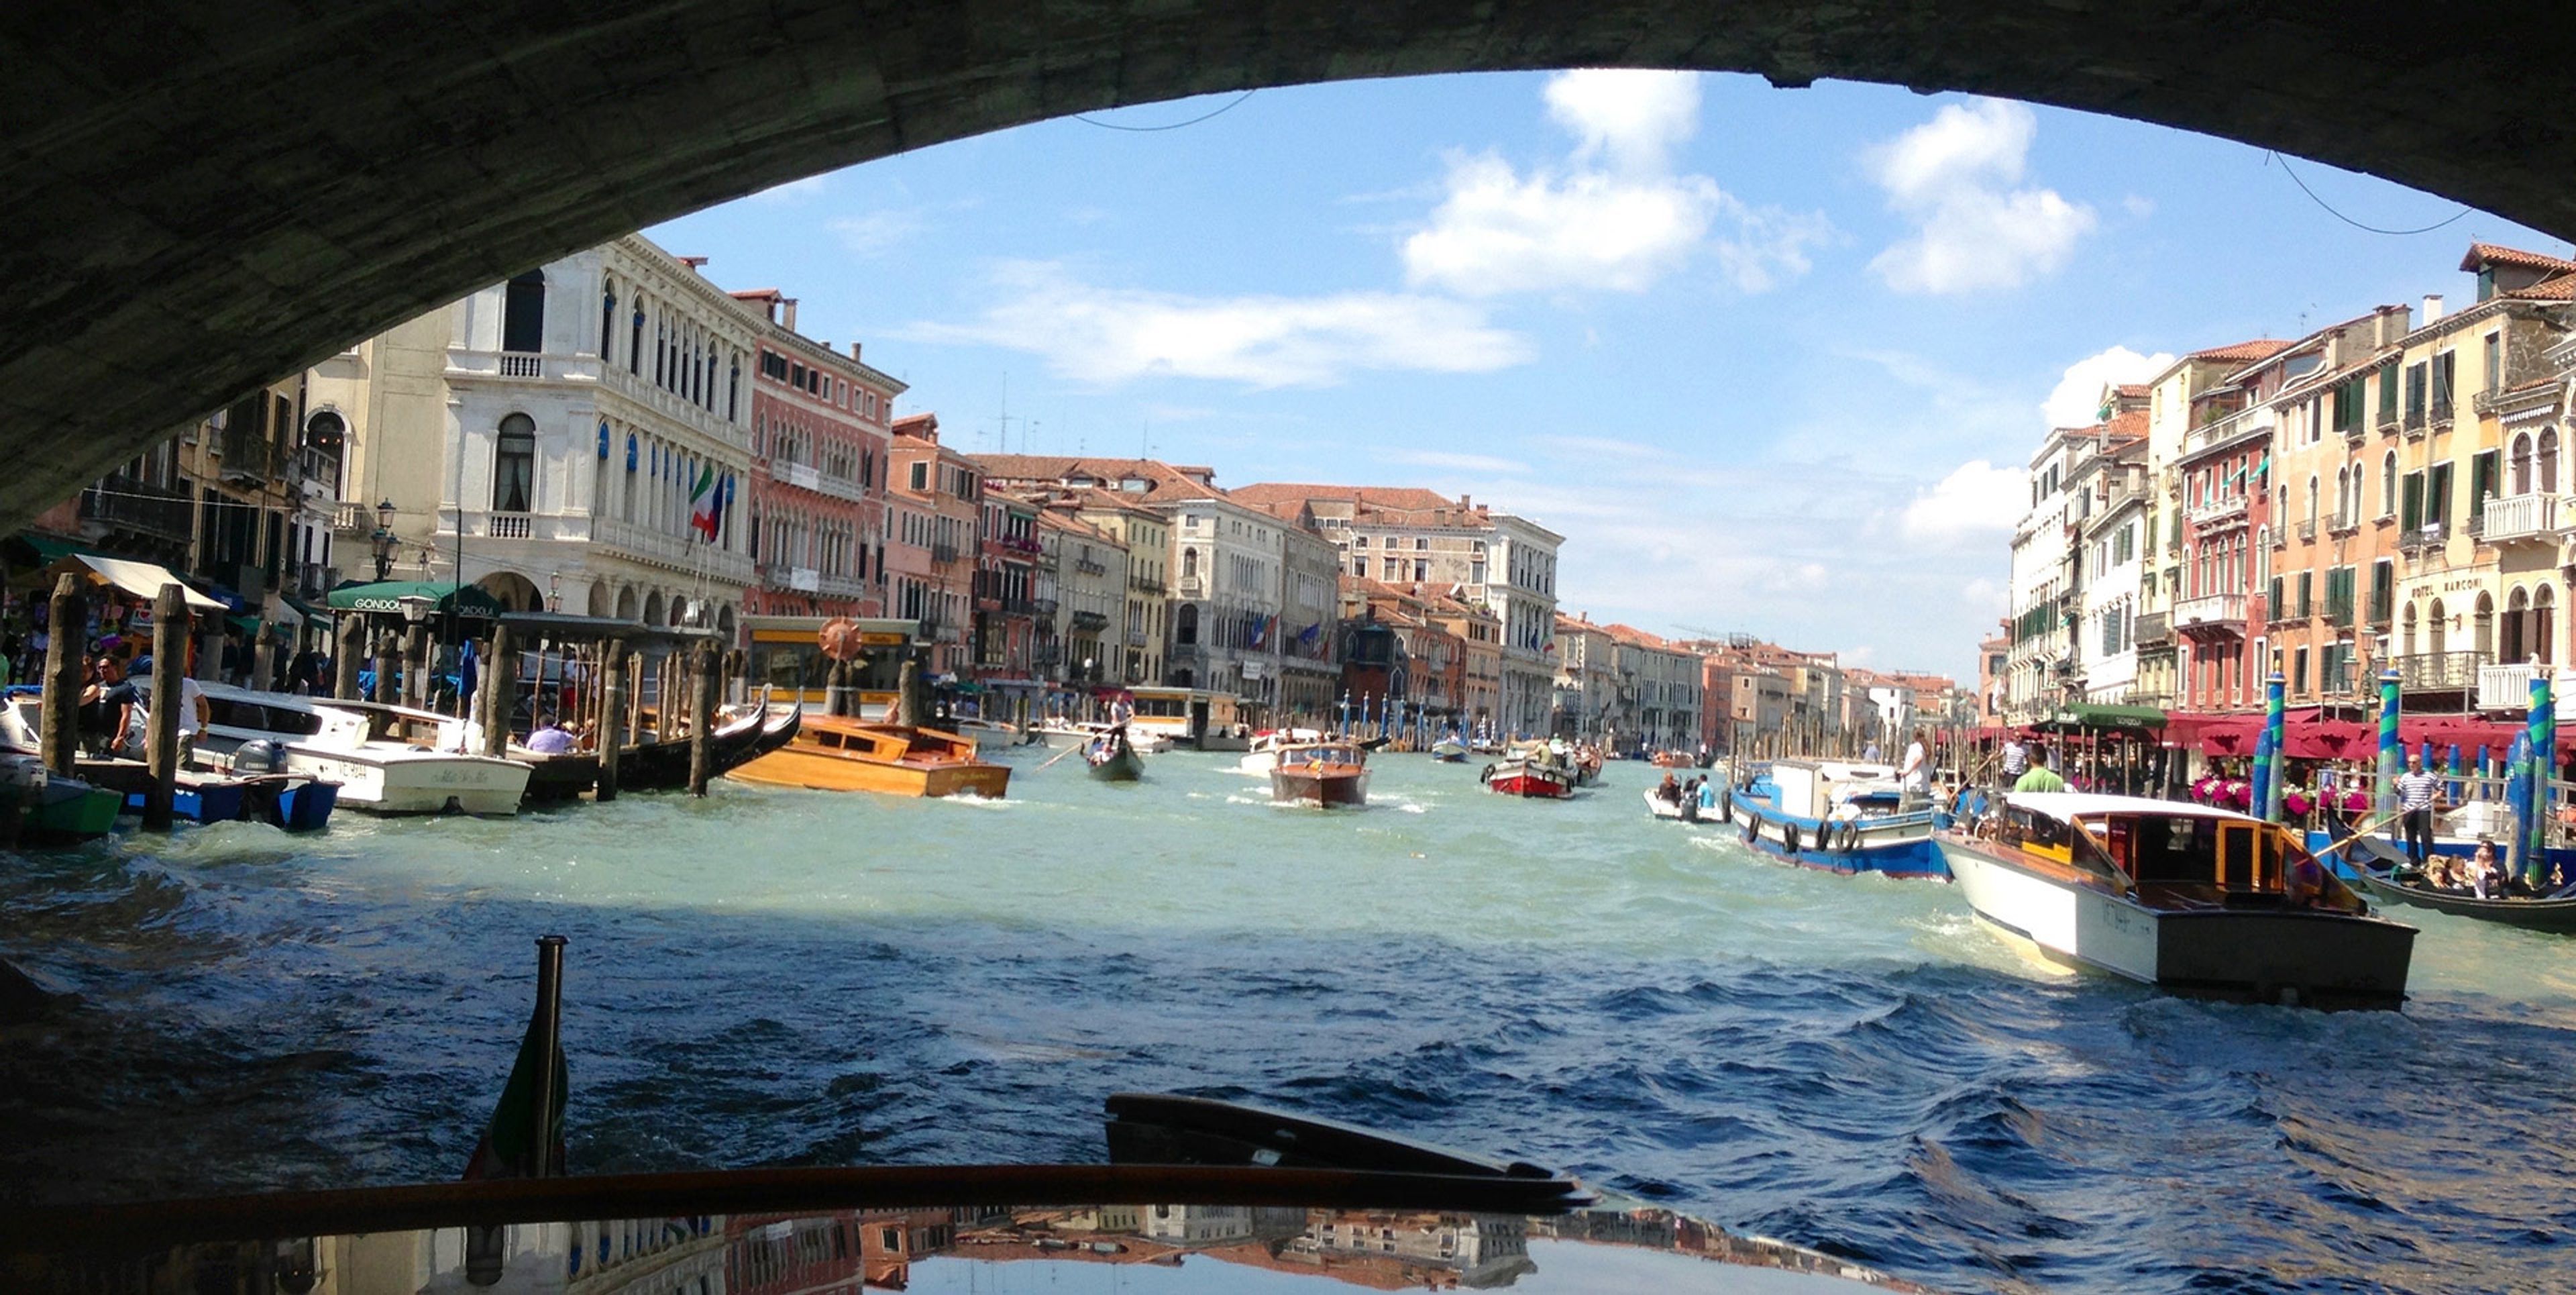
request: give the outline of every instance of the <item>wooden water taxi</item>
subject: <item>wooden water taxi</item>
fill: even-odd
[[[932,729],[830,716],[806,716],[790,742],[730,770],[730,777],[755,784],[825,790],[848,790],[917,797],[935,797],[969,793],[997,800],[1005,795],[1010,771],[1007,766],[979,761],[974,740]]]
[[[2312,857],[2288,828],[2229,811],[2162,800],[2072,793],[2013,793],[1971,833],[1941,832],[1935,840],[1976,916],[2054,963],[2092,967],[2187,996],[2326,1008],[2397,1008],[2403,1003],[2415,929],[2377,917]]]
[[[1276,763],[1270,774],[1274,802],[1315,805],[1321,807],[1365,805],[1368,776],[1365,751],[1358,744],[1346,741],[1320,741],[1282,747],[1276,753]]]

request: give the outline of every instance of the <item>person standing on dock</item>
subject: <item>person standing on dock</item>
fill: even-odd
[[[2425,770],[2421,753],[2408,755],[2407,771],[2395,780],[2402,818],[2403,832],[2410,861],[2418,870],[2424,866],[2431,847],[2435,804],[2439,789],[2439,781]]]

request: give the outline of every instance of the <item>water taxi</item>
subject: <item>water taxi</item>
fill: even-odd
[[[1937,816],[1928,804],[1906,804],[1893,766],[1848,761],[1785,759],[1740,766],[1730,763],[1710,785],[1717,786],[1718,818],[1739,828],[1745,845],[1773,858],[1803,866],[1845,874],[1872,872],[1908,878],[1947,878],[1951,871],[1933,840]]]
[[[730,770],[730,777],[756,784],[824,790],[854,790],[915,797],[936,797],[968,793],[998,800],[1005,795],[1010,772],[1007,766],[977,760],[975,741],[934,729],[827,716],[807,716],[788,743]]]
[[[284,771],[341,783],[338,804],[372,813],[391,815],[448,812],[502,816],[516,814],[532,770],[525,763],[465,753],[463,725],[452,718],[430,716],[448,728],[425,733],[396,718],[397,708],[353,705],[209,683],[201,685],[211,716],[196,744],[197,763],[240,773],[232,758],[248,743],[271,743],[284,752]]]
[[[1346,740],[1326,740],[1282,746],[1276,752],[1276,763],[1270,774],[1274,802],[1317,805],[1323,807],[1365,805],[1368,779],[1367,753],[1360,744]]]
[[[2151,798],[2061,793],[2011,793],[1971,831],[1942,831],[1935,840],[1977,917],[2054,964],[2094,968],[2188,996],[2325,1008],[2397,1008],[2403,1003],[2415,929],[2377,916],[2308,853],[2291,829],[2230,811]],[[2293,895],[2293,880],[2313,889],[2312,895]]]
[[[1300,728],[1288,728],[1257,733],[1250,740],[1249,750],[1237,763],[1238,772],[1253,776],[1266,776],[1276,767],[1280,751],[1289,747],[1327,741],[1328,735],[1320,730]]]

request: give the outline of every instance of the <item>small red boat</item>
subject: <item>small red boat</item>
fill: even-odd
[[[1527,798],[1566,798],[1572,795],[1577,775],[1572,766],[1555,760],[1545,751],[1514,754],[1484,768],[1480,778],[1490,790],[1502,794]]]

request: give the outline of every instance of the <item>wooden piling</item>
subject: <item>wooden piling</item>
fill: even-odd
[[[512,712],[515,706],[517,653],[506,625],[495,623],[490,642],[490,657],[486,674],[488,692],[484,715],[483,755],[498,757],[506,754]]]
[[[927,718],[927,712],[920,702],[922,687],[918,662],[907,659],[900,664],[894,719],[897,725],[920,726]]]
[[[352,613],[343,616],[337,628],[332,656],[333,666],[332,697],[341,700],[359,700],[359,680],[361,661],[364,652],[365,616]]]
[[[625,728],[639,743],[643,740],[644,656],[640,651],[627,655],[628,670],[626,675],[627,693]]]
[[[602,654],[602,693],[597,712],[596,738],[599,763],[595,800],[605,803],[615,800],[618,793],[618,770],[626,708],[627,678],[627,657],[619,644],[611,642]]]
[[[404,656],[405,664],[402,682],[403,703],[412,707],[426,709],[429,703],[429,683],[430,631],[426,624],[408,626],[404,636]]]
[[[399,695],[396,689],[397,677],[400,671],[398,636],[388,628],[371,630],[372,653],[375,683],[371,699],[380,703],[394,703]]]
[[[72,774],[78,757],[80,696],[82,689],[82,663],[86,646],[87,611],[78,578],[68,572],[59,577],[49,607],[47,660],[42,683],[42,708],[41,759],[48,771],[65,776]]]
[[[150,785],[146,793],[142,825],[149,831],[166,832],[173,828],[176,783],[178,771],[183,672],[190,614],[181,585],[165,582],[155,598],[153,632],[154,671],[150,681],[150,700],[147,712],[146,755]]]
[[[718,657],[710,645],[700,644],[691,656],[690,755],[690,790],[693,795],[704,797],[711,774],[711,754],[709,745],[718,683]]]

